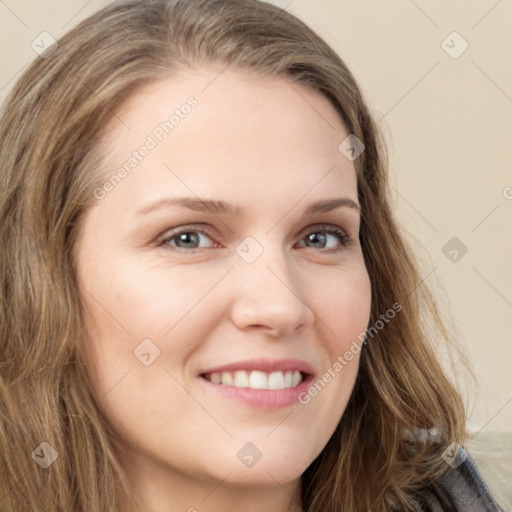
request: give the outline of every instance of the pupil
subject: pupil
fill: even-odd
[[[313,233],[309,235],[310,242],[317,243],[320,241],[321,244],[325,243],[326,234],[322,234],[321,233],[320,238],[317,233]]]
[[[197,234],[189,233],[182,233],[179,237],[179,239],[180,241],[185,243],[186,244],[192,242],[190,241],[198,243],[198,238]]]

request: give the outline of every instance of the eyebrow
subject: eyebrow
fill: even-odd
[[[220,215],[239,216],[243,213],[242,209],[237,205],[233,205],[221,200],[213,200],[194,197],[182,197],[178,198],[167,198],[155,201],[137,211],[137,214],[141,215],[166,208],[172,206],[181,206],[189,209],[195,211]],[[310,205],[304,212],[308,215],[327,212],[340,207],[348,207],[360,212],[360,206],[350,198],[335,198],[318,201]]]

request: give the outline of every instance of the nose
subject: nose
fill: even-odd
[[[305,295],[306,283],[301,280],[297,270],[292,261],[286,261],[286,257],[280,249],[272,251],[265,249],[262,255],[254,262],[248,263],[241,258],[237,259],[232,277],[233,295],[231,314],[233,323],[241,330],[257,329],[272,337],[276,338],[297,334],[313,323],[314,315],[308,304],[308,300]]]

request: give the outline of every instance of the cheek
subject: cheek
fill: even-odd
[[[328,359],[324,362],[323,372],[312,381],[307,391],[299,398],[304,407],[302,412],[304,419],[302,423],[311,425],[311,436],[310,447],[313,454],[318,455],[338,425],[349,401],[358,372],[362,341],[370,317],[371,301],[371,286],[369,277],[364,267],[354,267],[349,270],[344,268],[343,274],[325,281],[321,300],[316,303],[316,312],[320,318],[317,324],[324,334],[322,338]],[[322,418],[320,429],[318,419]]]
[[[95,316],[93,323],[109,334],[118,333],[122,336],[129,334],[134,340],[153,336],[157,338],[165,337],[180,327],[182,322],[204,299],[208,292],[217,282],[224,272],[217,272],[213,269],[201,273],[193,268],[183,268],[171,265],[147,268],[129,261],[125,261],[109,268],[107,273],[102,269],[87,269],[88,276],[95,276],[88,279],[86,296],[88,307]]]
[[[193,345],[194,337],[187,322],[179,322],[187,313],[186,303],[180,305],[166,293],[164,298],[161,294],[166,290],[165,283],[159,283],[160,288],[146,281],[141,284],[132,278],[129,284],[123,280],[116,281],[112,280],[110,290],[106,287],[94,289],[101,301],[88,294],[84,297],[86,342],[83,351],[95,397],[104,414],[120,437],[136,445],[139,441],[134,433],[134,427],[144,429],[147,424],[164,432],[170,418],[175,418],[179,414],[186,415],[193,406],[183,389],[177,382],[184,381],[181,372],[189,356],[197,347]],[[169,330],[167,337],[162,335]]]
[[[322,398],[317,404],[324,412],[333,429],[341,416],[350,396],[358,372],[360,355],[363,340],[370,316],[371,304],[371,283],[367,272],[364,266],[355,266],[349,269],[343,269],[343,274],[326,281],[321,301],[316,304],[316,312],[320,318],[318,322],[319,328],[325,334],[322,338],[323,344],[326,350],[327,359],[324,363],[324,372],[318,376],[310,389],[310,397],[305,397],[303,403],[307,403],[309,399],[321,394]]]
[[[323,322],[319,322],[329,334],[331,341],[331,352],[334,348],[338,352],[355,339],[366,329],[369,321],[371,306],[371,286],[368,274],[364,267],[359,266],[349,269],[344,269],[343,274],[338,277],[326,280],[318,307],[317,312]]]
[[[185,367],[189,358],[201,345],[202,340],[206,339],[219,313],[207,294],[219,279],[215,271],[199,273],[191,267],[186,269],[168,266],[145,268],[119,260],[117,266],[84,266],[81,270],[87,280],[83,282],[82,297],[86,338],[83,350],[97,395],[102,396],[129,372],[126,380],[134,383],[135,389],[162,389],[162,383],[157,381],[156,376],[160,374],[169,379],[164,370],[169,369],[174,373],[180,373]],[[150,366],[144,366],[143,359],[150,360]]]

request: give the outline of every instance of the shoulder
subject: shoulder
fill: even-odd
[[[417,508],[417,512],[504,512],[498,505],[477,466],[465,447],[459,445],[455,445],[443,456],[450,467],[440,478],[429,486],[428,491]]]
[[[499,507],[505,512],[512,512],[512,431],[508,431],[484,430],[470,435],[465,443],[465,447],[471,457],[478,467],[486,483]]]

